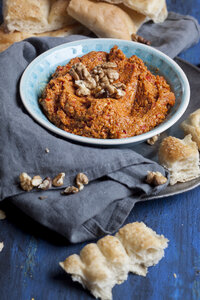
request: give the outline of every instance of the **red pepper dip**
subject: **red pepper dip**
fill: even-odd
[[[81,57],[74,58],[66,66],[58,66],[55,72],[46,87],[39,101],[45,114],[50,121],[58,127],[66,131],[77,135],[94,138],[105,139],[124,138],[142,134],[149,131],[165,120],[169,110],[175,103],[175,96],[166,80],[161,76],[155,76],[149,71],[142,60],[134,55],[128,59],[116,45],[108,53],[100,51],[97,52],[93,51]],[[95,67],[100,69],[106,62],[112,62],[114,66],[113,70],[118,73],[108,84],[118,86],[123,85],[123,90],[122,97],[119,92],[117,97],[111,95],[104,88],[102,92],[95,94],[93,89],[88,95],[81,95],[77,93],[77,82],[81,87],[84,83],[82,79],[73,77],[71,71],[75,66],[80,65],[86,67],[86,72],[93,73]],[[97,81],[102,79],[95,77]]]

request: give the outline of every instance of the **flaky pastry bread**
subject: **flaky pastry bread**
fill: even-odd
[[[72,279],[82,284],[83,287],[89,289],[94,296],[103,300],[108,300],[112,299],[112,289],[115,284],[120,284],[126,280],[130,271],[139,275],[146,276],[148,267],[157,264],[164,255],[164,250],[168,245],[168,240],[163,235],[159,235],[143,223],[136,222],[128,224],[121,228],[115,236],[108,235],[98,241],[97,244],[93,243],[87,245],[81,250],[80,255],[74,254],[68,257],[64,262],[60,262],[60,265],[67,273],[72,275]]]
[[[11,45],[16,42],[18,42],[27,38],[32,37],[50,36],[53,37],[63,37],[68,36],[72,34],[88,34],[89,30],[79,23],[75,23],[77,24],[70,25],[58,30],[52,31],[47,32],[39,34],[35,34],[24,32],[19,32],[15,31],[15,32],[6,33],[4,30],[4,26],[0,26],[0,52],[5,50]]]
[[[131,40],[131,34],[136,33],[139,27],[145,20],[145,16],[131,11],[131,15],[129,15],[128,10],[126,11],[119,7],[114,5],[102,2],[97,2],[86,0],[71,0],[69,5],[67,9],[69,15],[87,27],[92,31],[99,37],[104,38],[116,38],[128,40]],[[136,22],[134,22],[134,16],[135,14]]]
[[[103,0],[104,1],[114,4],[120,4],[122,3],[126,6],[146,16],[150,19],[157,23],[158,22],[162,22],[166,19],[168,14],[167,10],[166,1],[164,0],[117,0]],[[98,0],[98,1],[102,1],[102,0]]]
[[[198,148],[196,143],[192,141],[192,137],[189,133],[183,140],[170,136],[163,140],[160,146],[158,155],[160,164],[164,166],[165,168],[169,170],[170,174],[170,185],[174,185],[178,182],[184,182],[189,181],[196,178],[200,176],[199,161],[199,155]]]
[[[181,127],[184,131],[185,134],[191,134],[192,136],[193,142],[194,140],[197,144],[199,151],[200,149],[200,109],[199,109],[190,114],[189,116],[186,120],[181,123]]]
[[[8,0],[3,0],[3,13],[4,23],[8,31],[12,32],[15,31],[34,33],[39,33],[56,30],[65,27],[74,23],[74,19],[69,16],[67,12],[67,7],[70,0]]]

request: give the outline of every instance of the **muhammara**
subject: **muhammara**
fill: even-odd
[[[134,55],[128,59],[124,54],[116,45],[108,53],[100,51],[93,51],[81,57],[76,57],[64,66],[58,66],[55,72],[46,87],[39,101],[48,119],[58,127],[68,132],[82,136],[103,139],[124,138],[142,134],[149,131],[159,124],[164,121],[169,110],[175,103],[175,96],[166,80],[161,76],[155,76],[149,71],[142,60]]]

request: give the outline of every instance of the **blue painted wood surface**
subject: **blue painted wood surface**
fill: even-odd
[[[150,268],[146,278],[130,274],[127,281],[113,289],[113,300],[200,300],[200,187],[189,192],[168,198],[137,204],[126,222],[132,222],[136,220],[144,222],[158,232],[163,234],[171,241],[164,257],[157,266]],[[7,202],[0,205],[7,213],[7,219],[0,222],[0,242],[4,241],[4,248],[0,255],[0,300],[29,300],[33,299],[38,300],[86,300],[93,299],[89,293],[81,288],[79,284],[74,283],[60,268],[57,263],[73,253],[78,253],[85,243],[71,245],[63,238],[41,226],[26,216]],[[168,0],[168,10],[195,16],[200,22],[200,0]],[[200,43],[179,56],[197,65],[200,65]],[[177,278],[173,277],[175,272]]]

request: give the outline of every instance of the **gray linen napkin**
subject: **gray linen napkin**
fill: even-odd
[[[12,46],[0,55],[0,101],[1,105],[0,116],[0,200],[8,199],[35,220],[61,234],[74,243],[92,239],[107,233],[111,233],[118,229],[123,223],[136,202],[141,200],[144,195],[155,195],[165,188],[167,184],[154,188],[145,183],[145,178],[148,170],[153,171],[159,171],[168,176],[163,168],[156,163],[147,159],[130,149],[105,148],[106,149],[75,144],[50,132],[34,121],[23,106],[19,94],[19,81],[24,70],[35,57],[51,47],[64,43],[85,38],[81,36],[73,36],[66,38],[31,38]],[[155,45],[163,50],[170,49],[172,58],[177,52],[177,42],[180,46],[178,52],[198,41],[200,34],[198,24],[193,18],[172,14],[164,24],[145,24],[141,30],[144,36],[148,29],[151,33],[150,39],[158,35],[159,30],[163,34],[159,44],[157,39]],[[53,177],[60,172],[66,172],[65,186],[72,185],[77,172],[83,172],[88,175],[90,182],[80,193],[67,196],[60,195],[61,188],[53,188],[44,192],[34,190],[30,192],[23,192],[19,186],[18,176],[23,170],[31,176],[39,174],[43,177],[49,176]],[[175,43],[171,36],[175,36],[174,32],[179,32]],[[38,199],[44,195],[48,197],[43,200]],[[191,32],[187,37],[186,33],[189,28]],[[49,148],[50,152],[46,153],[44,148]]]

